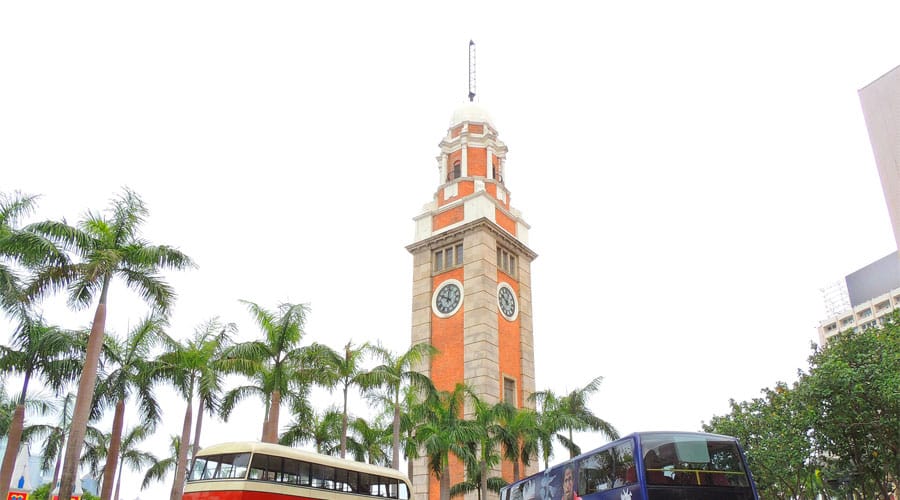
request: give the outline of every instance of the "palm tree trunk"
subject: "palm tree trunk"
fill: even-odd
[[[194,435],[191,457],[191,462],[189,470],[193,470],[194,463],[198,452],[200,448],[199,442],[202,425],[203,417],[205,410],[205,401],[201,396],[198,406],[198,415]]]
[[[414,459],[408,457],[407,462],[407,476],[412,482],[414,475],[413,477],[414,465]]]
[[[67,393],[64,399],[64,404],[62,412],[62,424],[60,430],[60,436],[61,442],[55,466],[51,485],[51,489],[55,488],[58,483],[63,454],[65,439],[66,420],[68,408],[73,395],[71,393]]]
[[[520,472],[519,469],[519,462],[517,459],[513,464],[513,482],[515,482],[519,481]]]
[[[394,406],[393,424],[392,443],[393,450],[392,463],[392,467],[397,470],[399,470],[400,464],[400,417],[399,392],[395,399]],[[412,477],[410,474],[410,480]]]
[[[487,476],[488,472],[487,468],[487,464],[485,460],[480,461],[481,477],[480,476],[479,494],[479,499],[487,499]]]
[[[348,394],[348,387],[345,385],[343,389],[343,403],[342,426],[342,430],[340,448],[340,457],[345,459],[346,453],[346,444],[347,438],[348,418],[347,414]]]
[[[264,428],[265,435],[263,441],[269,443],[278,443],[278,424],[280,408],[281,393],[277,390],[272,392],[271,399],[271,403],[269,411],[269,417]]]
[[[122,432],[124,424],[124,417],[125,401],[121,398],[117,403],[115,409],[110,442],[107,453],[107,458],[103,476],[103,482],[100,496],[101,500],[110,500],[112,493],[118,462]]]
[[[84,442],[87,424],[89,419],[94,389],[97,376],[99,357],[105,334],[106,305],[109,282],[108,276],[104,280],[99,302],[95,314],[87,346],[84,365],[78,388],[69,436],[66,449],[60,481],[59,498],[70,499],[74,489],[79,461]]]
[[[439,492],[440,500],[450,500],[450,472],[449,463],[443,467],[439,484]]]
[[[0,470],[0,498],[6,499],[19,449],[24,422],[24,416],[25,408],[23,403],[19,403],[15,409],[13,419],[11,423],[5,452]]]
[[[181,500],[184,487],[188,447],[186,444],[190,442],[190,436],[192,416],[192,398],[188,397],[187,406],[185,413],[181,438],[182,445],[179,448],[178,458],[176,466],[175,476],[170,496],[170,500]]]
[[[121,481],[122,469],[125,467],[119,467],[117,472],[117,476],[115,490],[114,500],[119,500],[120,496],[120,491]]]

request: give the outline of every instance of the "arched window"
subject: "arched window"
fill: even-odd
[[[458,160],[453,163],[452,169],[448,173],[447,180],[453,180],[457,178],[461,177],[461,162]]]

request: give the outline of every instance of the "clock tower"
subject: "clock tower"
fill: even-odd
[[[415,241],[406,248],[413,256],[412,344],[428,342],[440,351],[420,370],[430,376],[439,391],[452,391],[458,382],[466,382],[485,403],[508,402],[519,408],[533,406],[527,399],[535,391],[530,266],[536,255],[528,246],[528,226],[519,212],[510,206],[510,192],[505,183],[507,147],[499,138],[490,116],[480,105],[469,102],[455,111],[446,135],[439,144],[440,154],[437,158],[437,188],[432,200],[415,219]],[[430,473],[425,458],[414,460],[412,481],[415,500],[437,500],[440,484]],[[451,485],[464,480],[464,467],[451,455]],[[508,481],[512,481],[512,463],[504,463],[489,476],[502,475]],[[467,418],[473,409],[466,407]]]

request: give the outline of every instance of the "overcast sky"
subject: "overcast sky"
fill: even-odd
[[[605,376],[592,408],[623,434],[639,430],[699,430],[701,422],[728,411],[728,398],[750,399],[780,380],[792,382],[805,363],[823,311],[820,287],[896,250],[857,94],[859,89],[900,63],[897,2],[667,2],[516,2],[160,2],[6,2],[0,5],[0,190],[42,194],[37,218],[79,219],[87,209],[100,210],[126,185],[141,194],[151,211],[144,235],[155,243],[176,245],[195,259],[200,269],[170,276],[178,294],[170,333],[183,338],[212,315],[240,324],[242,341],[259,336],[239,298],[271,307],[284,300],[311,304],[307,339],[332,345],[379,340],[398,351],[408,346],[410,335],[412,259],[404,247],[413,241],[413,219],[438,188],[437,145],[467,93],[467,41],[477,42],[477,101],[489,111],[508,150],[506,179],[514,204],[531,226],[529,246],[540,255],[532,265],[537,387],[565,391]],[[207,424],[203,444],[260,435],[261,404],[248,402],[237,409],[232,424]],[[147,312],[132,293],[119,287],[109,301],[108,331],[123,334]],[[160,434],[146,448],[165,454],[169,434],[179,433],[184,405],[172,398]],[[93,310],[66,315],[56,300],[46,305],[47,318],[71,327],[88,325]],[[171,484],[160,484],[141,498],[163,498]],[[123,500],[137,497],[136,480],[123,485]],[[584,448],[604,443],[598,436],[583,436]]]

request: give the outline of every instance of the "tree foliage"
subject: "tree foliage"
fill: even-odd
[[[713,417],[703,430],[736,436],[742,442],[761,496],[768,498],[813,498],[818,494],[886,499],[900,473],[900,326],[900,315],[896,313],[881,327],[856,332],[848,331],[831,338],[825,347],[813,347],[808,369],[791,388],[780,382],[772,389],[763,389],[763,397],[740,403],[731,402],[731,413]]]

